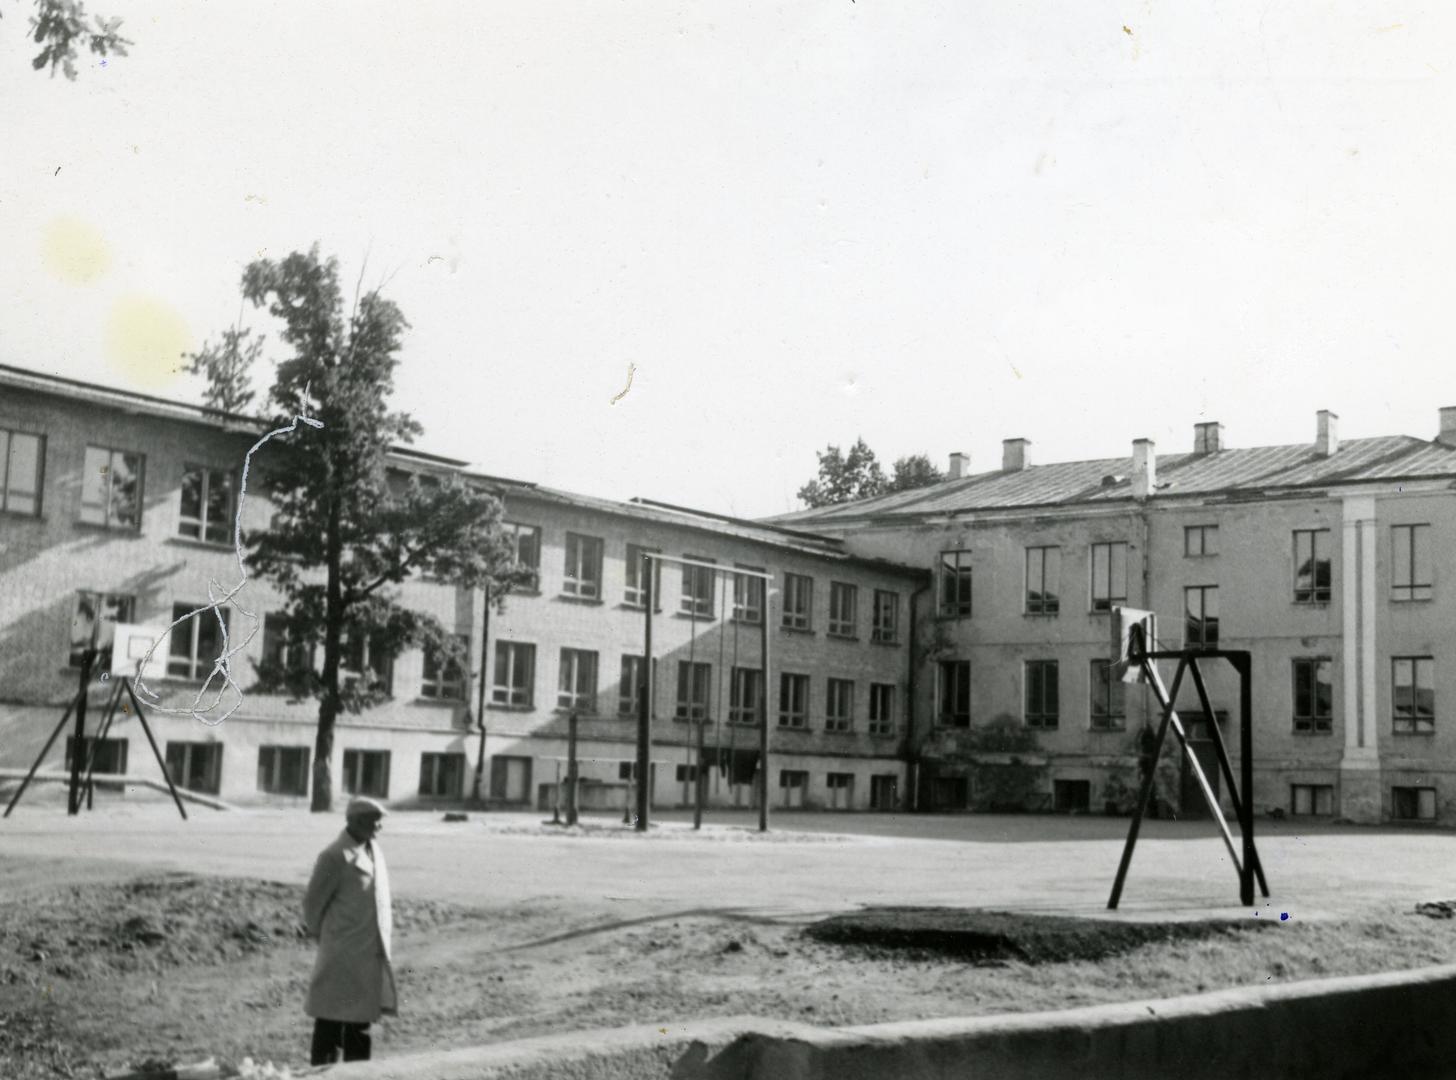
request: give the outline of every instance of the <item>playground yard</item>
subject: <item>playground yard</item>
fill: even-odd
[[[1274,896],[1254,910],[1237,907],[1237,880],[1210,823],[1149,822],[1134,860],[1117,926],[1077,933],[1063,954],[1052,938],[1019,939],[1014,924],[1003,949],[981,958],[932,948],[847,943],[804,931],[826,917],[878,906],[918,906],[1102,917],[1127,822],[1100,818],[780,815],[770,835],[757,835],[747,817],[716,817],[697,834],[676,814],[641,836],[606,818],[569,831],[543,826],[540,815],[479,815],[447,825],[439,814],[395,813],[381,835],[394,886],[402,1015],[377,1032],[376,1056],[585,1028],[747,1013],[826,1024],[1047,1009],[1456,961],[1456,921],[1416,915],[1417,902],[1456,897],[1456,838],[1445,832],[1267,823],[1259,844]],[[22,806],[0,826],[0,1076],[91,1077],[143,1062],[252,1058],[304,1066],[309,1023],[300,1010],[313,952],[296,934],[297,903],[315,855],[343,822],[297,811],[195,812],[183,823],[168,804],[111,797],[76,819],[48,799]]]

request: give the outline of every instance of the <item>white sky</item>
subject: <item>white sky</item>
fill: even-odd
[[[422,448],[469,459],[488,471],[616,498],[640,495],[750,516],[788,511],[823,445],[864,436],[885,464],[904,453],[970,451],[974,468],[999,468],[1002,437],[1029,437],[1037,462],[1129,454],[1133,437],[1154,437],[1161,451],[1188,451],[1195,421],[1222,420],[1231,446],[1313,441],[1317,408],[1339,412],[1342,435],[1435,434],[1437,406],[1456,403],[1451,286],[1456,255],[1456,5],[1049,2],[600,3],[91,3],[124,19],[132,56],[84,66],[75,84],[31,72],[24,4],[0,2],[0,361],[195,400],[190,377],[157,378],[177,340],[192,348],[236,318],[241,267],[319,242],[353,280],[362,263],[412,321],[395,400],[426,425]]]

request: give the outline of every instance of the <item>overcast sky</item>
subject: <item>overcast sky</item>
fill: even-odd
[[[1317,408],[1340,413],[1342,435],[1435,434],[1437,406],[1455,403],[1456,4],[852,3],[143,3],[91,0],[96,11],[124,16],[132,56],[84,63],[76,83],[31,72],[24,4],[0,2],[0,361],[195,401],[198,383],[173,373],[173,357],[236,320],[242,266],[315,243],[398,302],[411,322],[395,399],[426,426],[423,448],[468,459],[489,472],[612,497],[645,496],[749,516],[789,511],[822,446],[863,436],[881,457],[970,451],[974,468],[999,468],[1001,438],[1028,437],[1037,462],[1129,455],[1133,437],[1155,438],[1160,452],[1191,450],[1193,423],[1220,419],[1232,446],[1313,441]]]

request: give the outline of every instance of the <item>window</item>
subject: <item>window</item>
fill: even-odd
[[[970,662],[963,660],[939,661],[938,668],[938,723],[945,726],[970,727]]]
[[[969,552],[961,551],[942,552],[940,564],[940,615],[948,617],[969,617],[972,613],[972,571]]]
[[[685,563],[682,568],[682,584],[681,611],[698,618],[712,618],[714,613],[714,604],[716,571],[709,566],[701,566]],[[709,563],[712,561],[694,556],[685,556],[685,558],[703,563]]]
[[[378,641],[363,633],[352,633],[346,630],[341,641],[340,666],[340,680],[342,688],[357,690],[363,692],[389,695],[392,689],[392,675],[393,659]]]
[[[528,708],[533,705],[535,645],[498,640],[495,653],[495,668],[491,699],[494,704]]]
[[[831,582],[828,634],[835,637],[852,638],[856,636],[857,625],[857,589],[855,585],[839,582]]]
[[[1334,790],[1332,785],[1290,784],[1291,800],[1291,814],[1298,816],[1329,816],[1333,814],[1333,794]]]
[[[760,699],[763,689],[763,674],[761,670],[739,667],[735,667],[731,670],[729,723],[756,725],[761,721],[760,707]]]
[[[782,673],[781,678],[779,714],[778,722],[780,727],[806,728],[809,703],[809,675]]]
[[[288,672],[313,670],[315,649],[310,643],[290,640],[286,617],[283,612],[270,612],[264,614],[263,633],[263,662]]]
[[[1091,785],[1089,780],[1075,780],[1053,779],[1053,808],[1055,813],[1087,813],[1090,807]]]
[[[1392,530],[1392,599],[1398,601],[1426,600],[1432,597],[1432,570],[1430,546],[1430,526],[1426,524],[1396,525]]]
[[[853,712],[854,684],[852,680],[829,678],[827,682],[825,731],[846,733],[852,730]]]
[[[31,516],[40,515],[44,452],[44,441],[42,436],[0,429],[0,511]]]
[[[851,809],[853,805],[853,795],[854,777],[852,773],[830,772],[825,775],[828,809]]]
[[[1032,660],[1025,663],[1025,723],[1028,728],[1055,729],[1059,725],[1059,668],[1057,660]]]
[[[1392,787],[1392,816],[1399,820],[1433,820],[1437,817],[1436,796],[1436,789],[1432,787]]]
[[[878,643],[895,643],[898,639],[898,593],[877,589],[874,593],[874,602],[872,632],[872,641]]]
[[[223,747],[220,743],[177,742],[169,741],[166,747],[165,759],[168,772],[174,782],[187,790],[216,795],[220,789],[220,775]]]
[[[222,649],[222,625],[230,622],[229,608],[207,608],[188,618],[189,613],[204,605],[182,603],[173,605],[172,621],[186,620],[172,627],[167,673],[171,677],[190,680],[201,680],[210,675]]]
[[[628,717],[639,717],[645,688],[643,684],[643,658],[635,655],[623,655],[621,659],[618,711],[619,716]]]
[[[112,528],[139,529],[141,525],[144,461],[143,455],[118,450],[89,446],[85,450],[80,521]]]
[[[1127,605],[1127,544],[1123,542],[1092,543],[1090,552],[1091,562],[1091,611],[1096,612],[1109,612],[1113,607]]]
[[[1415,734],[1434,732],[1434,662],[1432,657],[1395,657],[1393,661],[1393,729],[1395,733]]]
[[[598,654],[593,651],[568,648],[563,648],[560,653],[558,708],[594,715],[596,709],[596,698]]]
[[[457,634],[453,637],[458,650],[454,657],[446,657],[442,651],[428,646],[424,649],[421,690],[419,695],[423,698],[441,700],[462,700],[465,696],[465,673],[460,660],[468,656],[470,639],[468,635]]]
[[[677,693],[675,719],[703,722],[708,717],[710,700],[711,664],[703,662],[679,661],[678,666]]]
[[[567,532],[566,538],[563,589],[565,594],[584,599],[599,599],[601,595],[603,540]]]
[[[420,777],[418,794],[422,796],[459,799],[462,795],[466,759],[463,753],[426,753],[421,753]]]
[[[85,770],[89,764],[94,774],[123,775],[127,772],[128,740],[113,738],[97,739],[93,736],[84,736],[81,742],[81,769]],[[76,744],[75,736],[68,736],[66,744],[65,769],[70,770],[73,766]]]
[[[1217,648],[1219,641],[1218,590],[1216,586],[1196,586],[1185,588],[1185,648]]]
[[[763,623],[764,617],[765,579],[747,574],[735,574],[733,580],[733,618],[738,621],[753,624]],[[740,567],[741,570],[755,570],[762,574],[761,568]]]
[[[871,683],[870,687],[868,729],[871,736],[894,736],[896,729],[896,724],[894,712],[894,686],[890,684]]]
[[[187,465],[183,475],[178,531],[181,536],[216,543],[227,543],[233,527],[234,503],[234,485],[232,473],[226,470]]]
[[[541,527],[509,522],[502,522],[502,531],[511,538],[517,564],[535,571],[539,570],[541,549]]]
[[[84,650],[89,647],[92,626],[98,626],[98,641],[110,641],[110,633],[101,624],[129,623],[133,621],[134,597],[127,595],[82,591],[77,594],[69,659],[70,667],[82,667]],[[104,670],[109,670],[111,663],[111,649],[109,644],[99,649],[96,663]]]
[[[345,794],[387,798],[389,788],[390,750],[353,750],[345,749],[343,757],[343,787]]]
[[[1197,525],[1195,526],[1186,526],[1184,530],[1185,557],[1206,557],[1218,554],[1218,525]]]
[[[785,770],[780,770],[779,779],[779,787],[784,788],[803,788],[808,786],[808,772],[803,770]]]
[[[812,630],[813,579],[807,576],[790,573],[785,573],[782,623],[787,629]]]
[[[308,794],[309,749],[305,747],[260,746],[258,759],[257,788],[261,793],[303,796]]]
[[[1331,676],[1332,666],[1330,658],[1296,658],[1292,661],[1294,710],[1293,727],[1296,732],[1330,732],[1332,728],[1332,707],[1333,697]]]
[[[1093,730],[1123,730],[1125,723],[1125,684],[1114,677],[1112,663],[1108,660],[1091,660],[1091,706],[1090,725]]]
[[[1331,566],[1329,554],[1329,530],[1295,530],[1294,535],[1294,603],[1329,603],[1331,594]]]
[[[624,605],[645,608],[648,583],[644,556],[648,554],[660,554],[659,549],[628,544],[626,551]],[[651,563],[653,573],[651,581],[654,611],[661,611],[661,561],[654,559]]]
[[[1026,548],[1026,593],[1025,604],[1027,613],[1047,615],[1059,613],[1060,548],[1052,546]]]
[[[697,767],[693,764],[677,764],[675,768],[675,780],[679,783],[692,783],[696,781],[697,777]]]

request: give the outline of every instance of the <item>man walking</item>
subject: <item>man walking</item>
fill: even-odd
[[[318,952],[304,1011],[315,1019],[311,1056],[313,1066],[370,1058],[369,1025],[383,1015],[395,1015],[396,997],[390,954],[392,919],[388,876],[383,856],[375,840],[386,810],[368,798],[354,798],[347,806],[345,831],[318,855],[304,901],[303,920],[309,935],[318,938]]]

